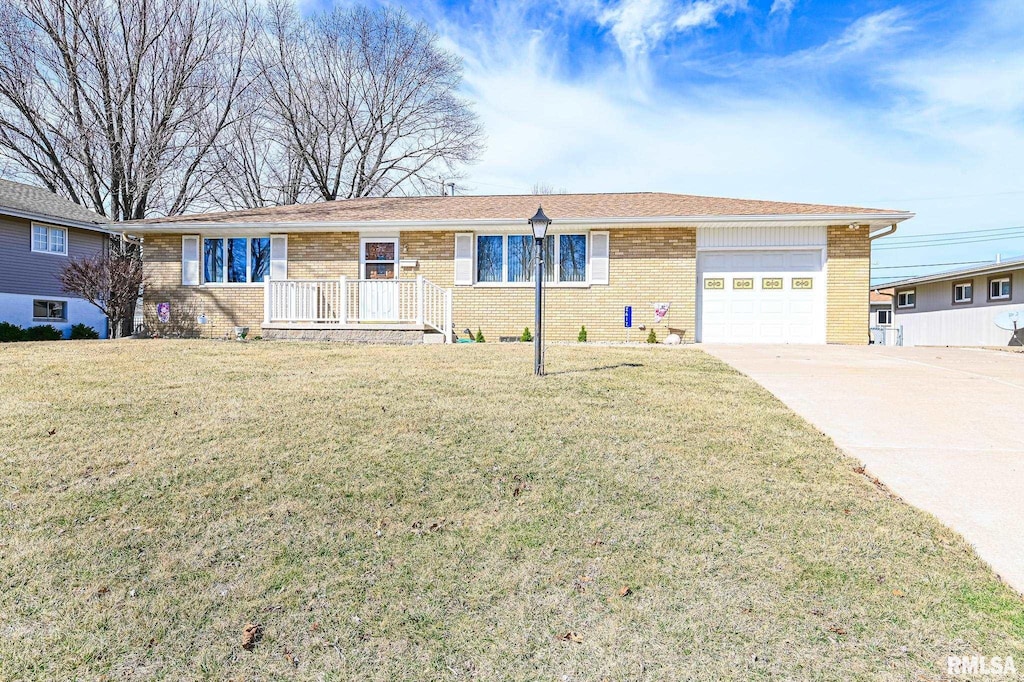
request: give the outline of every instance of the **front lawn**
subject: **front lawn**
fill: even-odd
[[[0,346],[0,679],[547,679],[939,679],[950,655],[1012,656],[1024,669],[1024,601],[995,578],[959,537],[855,472],[856,463],[757,385],[696,349],[557,346],[549,350],[550,377],[532,378],[530,347],[493,344],[380,348],[269,342],[84,341]],[[248,651],[240,646],[246,624],[261,625],[261,636]]]

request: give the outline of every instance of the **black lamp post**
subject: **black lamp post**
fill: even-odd
[[[535,215],[529,220],[535,241],[534,245],[535,263],[535,323],[536,333],[534,337],[534,372],[538,377],[545,374],[544,368],[542,331],[543,317],[542,305],[543,299],[543,274],[544,263],[543,252],[545,236],[551,221],[544,213],[542,207],[539,207]]]

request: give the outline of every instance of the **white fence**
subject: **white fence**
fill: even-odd
[[[321,326],[368,325],[377,324],[384,328],[407,325],[433,329],[445,335],[446,342],[451,340],[452,320],[452,293],[419,275],[416,279],[350,279],[343,277],[332,279],[306,279],[270,280],[265,281],[264,323]]]

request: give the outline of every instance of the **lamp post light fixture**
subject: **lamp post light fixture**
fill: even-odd
[[[534,337],[534,375],[541,376],[545,374],[543,352],[543,313],[542,309],[543,297],[544,262],[543,251],[546,234],[551,221],[544,213],[540,206],[534,216],[529,220],[535,241],[534,246],[535,268],[534,276],[535,282],[535,325],[536,333]]]

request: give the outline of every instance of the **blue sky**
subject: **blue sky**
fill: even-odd
[[[474,194],[527,192],[536,181],[573,192],[649,190],[906,209],[919,215],[899,229],[899,240],[876,242],[875,275],[903,276],[947,268],[909,268],[913,265],[983,260],[1024,255],[1024,230],[978,234],[999,239],[926,248],[912,236],[1024,226],[1024,4],[1019,0],[949,0],[836,2],[819,0],[572,0],[452,2],[419,0],[393,3],[429,24],[465,63],[465,96],[474,102],[486,128],[489,147],[459,182],[459,191]]]

